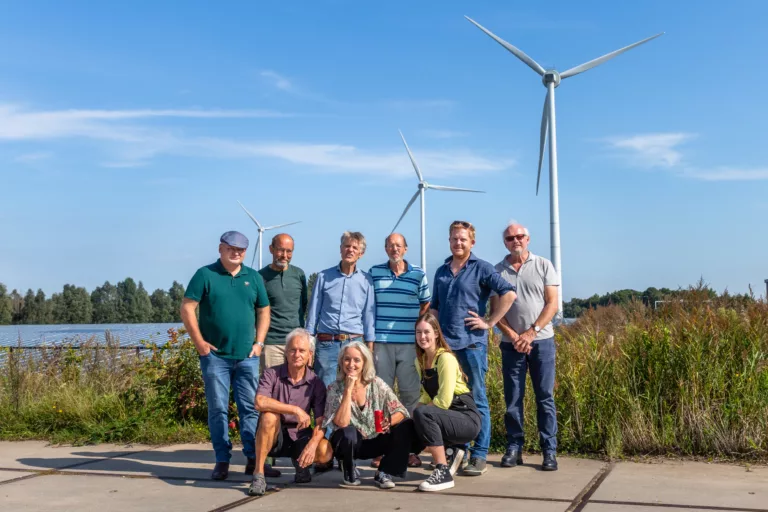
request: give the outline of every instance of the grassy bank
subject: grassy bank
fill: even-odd
[[[561,451],[616,457],[651,454],[669,454],[768,460],[768,305],[726,297],[713,301],[697,290],[685,294],[684,301],[654,312],[640,304],[607,307],[586,313],[577,323],[557,330],[558,349],[556,399],[558,407]],[[120,353],[113,342],[107,349],[78,351],[51,348],[38,354],[16,351],[0,364],[0,439],[42,438],[57,442],[134,442],[157,443],[207,440],[206,409],[197,355],[187,338],[175,337],[167,348],[155,348],[149,357]],[[493,418],[493,450],[504,450],[503,420],[504,408],[500,351],[492,345],[489,358],[488,388]],[[526,449],[538,449],[534,396],[529,384],[526,399]]]

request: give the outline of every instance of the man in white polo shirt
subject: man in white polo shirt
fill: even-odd
[[[522,463],[522,450],[524,442],[524,419],[523,406],[526,374],[529,370],[536,398],[540,446],[543,453],[542,469],[546,471],[557,470],[556,450],[557,422],[554,398],[555,366],[555,354],[554,331],[551,321],[557,311],[560,280],[555,268],[550,261],[528,251],[530,236],[527,228],[512,221],[503,232],[503,240],[509,254],[495,267],[502,277],[517,287],[517,298],[504,317],[498,324],[503,336],[501,345],[504,392],[506,405],[505,424],[507,435],[507,450],[501,461],[501,467],[514,467]],[[499,297],[491,296],[491,312],[497,307]]]
[[[422,269],[407,262],[404,258],[407,251],[407,243],[403,235],[394,232],[385,239],[385,250],[388,256],[388,262],[374,266],[368,271],[373,280],[376,302],[376,314],[374,354],[374,361],[377,375],[392,388],[397,379],[400,400],[411,414],[417,404],[420,396],[421,383],[415,365],[415,324],[420,315],[428,310],[431,299],[431,295],[426,274]],[[416,455],[412,454],[409,459],[409,467],[420,467],[421,462]],[[372,464],[376,466],[377,460]]]

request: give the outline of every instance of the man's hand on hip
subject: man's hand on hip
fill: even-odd
[[[249,357],[260,357],[262,352],[262,346],[256,343],[255,343],[252,348],[251,353],[250,351]]]
[[[219,351],[216,347],[207,342],[203,341],[203,345],[195,345],[196,350],[197,350],[199,355],[204,357],[210,354],[211,351]]]
[[[490,326],[485,320],[476,313],[472,311],[467,311],[471,316],[464,319],[466,326],[471,330],[489,330]]]

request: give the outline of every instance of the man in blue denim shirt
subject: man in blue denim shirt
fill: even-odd
[[[319,273],[312,292],[306,324],[306,329],[316,337],[317,345],[315,354],[314,371],[327,388],[336,378],[338,355],[341,347],[353,340],[364,340],[371,347],[375,339],[375,293],[372,279],[369,274],[357,268],[356,263],[365,252],[366,242],[361,232],[345,232],[341,239],[341,263]]]
[[[470,476],[480,476],[487,470],[486,461],[491,431],[489,403],[486,395],[485,378],[488,369],[487,358],[487,331],[492,329],[508,310],[514,301],[516,288],[501,277],[492,264],[474,256],[470,251],[475,243],[475,229],[470,222],[456,221],[449,226],[449,239],[452,256],[436,271],[431,308],[438,319],[445,338],[468,378],[468,383],[481,416],[481,429],[471,449],[470,463],[463,469],[463,474]],[[498,308],[486,322],[484,318],[487,304],[491,292],[498,294]]]

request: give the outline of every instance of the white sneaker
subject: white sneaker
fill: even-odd
[[[381,471],[377,471],[374,478],[374,483],[381,489],[391,489],[395,487],[395,483],[390,475],[386,473]]]
[[[421,483],[418,487],[420,491],[431,492],[439,491],[455,487],[455,483],[447,465],[438,464],[428,479]]]

